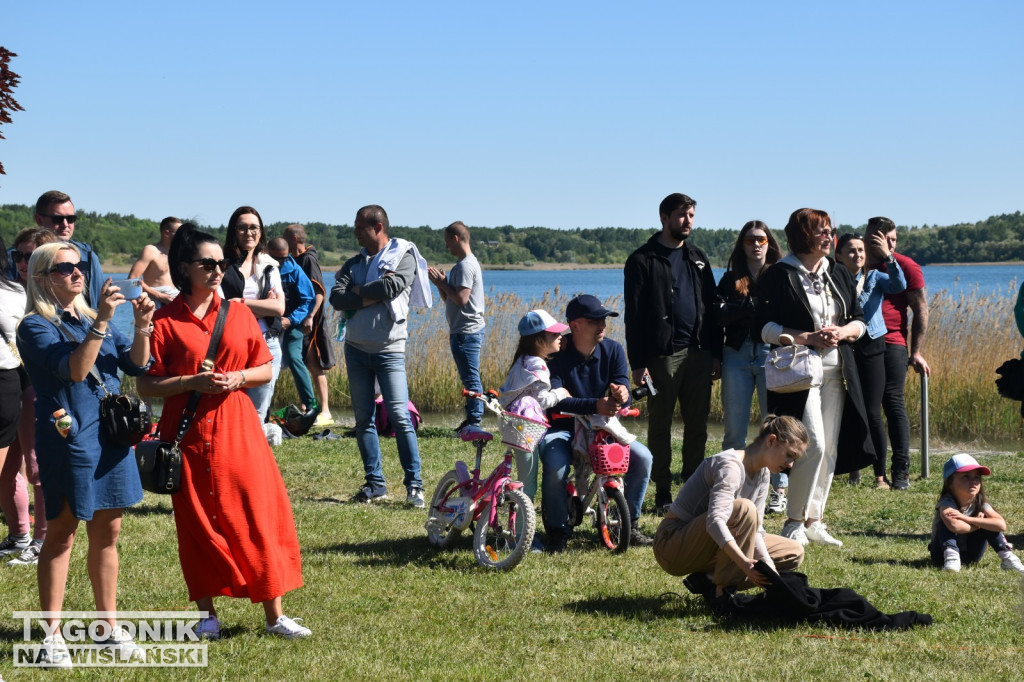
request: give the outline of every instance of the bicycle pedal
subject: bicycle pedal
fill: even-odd
[[[447,529],[445,523],[442,519],[435,517],[430,517],[425,524],[425,528],[428,533],[439,534],[446,532]]]

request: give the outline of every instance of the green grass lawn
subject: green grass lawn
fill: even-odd
[[[393,500],[370,506],[347,502],[362,481],[362,468],[354,440],[318,442],[305,438],[284,443],[275,452],[290,493],[303,552],[305,587],[284,597],[285,613],[305,619],[315,636],[305,641],[285,641],[263,636],[262,608],[241,600],[217,599],[224,638],[210,644],[208,669],[78,669],[68,673],[13,669],[11,650],[21,639],[21,621],[0,622],[0,676],[6,680],[79,677],[113,679],[504,679],[879,679],[1020,680],[1024,674],[1021,585],[1017,575],[1001,571],[995,553],[958,574],[945,574],[927,565],[926,543],[945,454],[933,457],[931,479],[914,481],[910,492],[880,491],[836,481],[826,519],[833,533],[846,543],[841,549],[810,546],[803,567],[814,587],[852,586],[885,612],[915,610],[933,614],[934,626],[895,633],[838,630],[820,627],[765,627],[718,620],[655,563],[650,548],[635,548],[616,556],[599,547],[591,528],[578,533],[563,556],[530,555],[511,573],[489,573],[475,564],[467,534],[445,551],[429,547],[423,525],[427,514],[406,507],[394,440],[384,440],[384,460]],[[191,610],[177,560],[175,532],[168,499],[147,494],[144,503],[126,513],[121,538],[120,608],[124,610]],[[1024,454],[982,456],[995,473],[985,487],[994,505],[1009,520],[1011,540],[1024,547]],[[453,438],[436,436],[420,439],[427,499],[433,486],[457,457],[470,458],[471,449]],[[34,570],[1,567],[0,600],[6,612],[38,609]],[[86,573],[84,531],[74,552],[65,609],[92,610],[94,606]],[[645,516],[640,523],[652,535],[658,519]],[[768,518],[768,531],[778,532],[782,519]],[[496,449],[484,463],[488,471],[500,456]]]

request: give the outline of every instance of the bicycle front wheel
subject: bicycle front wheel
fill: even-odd
[[[536,522],[535,510],[531,501],[521,490],[506,489],[495,497],[483,510],[477,520],[474,535],[474,551],[477,562],[483,567],[498,570],[510,570],[520,563],[530,549],[534,535]],[[491,507],[497,505],[494,521],[490,522]]]
[[[621,553],[628,549],[631,537],[631,521],[623,491],[619,488],[604,487],[598,491],[598,529],[601,539],[607,548],[615,553]]]

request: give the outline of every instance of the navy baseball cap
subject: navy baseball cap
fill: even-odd
[[[577,296],[568,302],[566,309],[566,319],[571,322],[576,319],[582,318],[595,319],[603,319],[607,317],[618,317],[619,313],[606,309],[599,299],[592,295],[583,294]]]

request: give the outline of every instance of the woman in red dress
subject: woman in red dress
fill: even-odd
[[[271,356],[254,315],[244,306],[231,304],[212,371],[201,370],[222,301],[217,292],[228,263],[216,238],[187,223],[179,229],[168,251],[172,280],[182,294],[155,314],[151,343],[154,362],[148,376],[137,379],[140,396],[166,398],[159,430],[164,439],[173,439],[192,391],[202,393],[193,421],[180,445],[184,458],[181,490],[172,496],[180,558],[189,596],[207,616],[199,625],[196,632],[211,639],[219,638],[219,624],[213,602],[215,596],[245,597],[264,606],[268,633],[289,638],[310,636],[310,630],[282,613],[282,594],[302,586],[300,550],[287,491],[251,400],[239,388],[262,385],[271,379]]]

